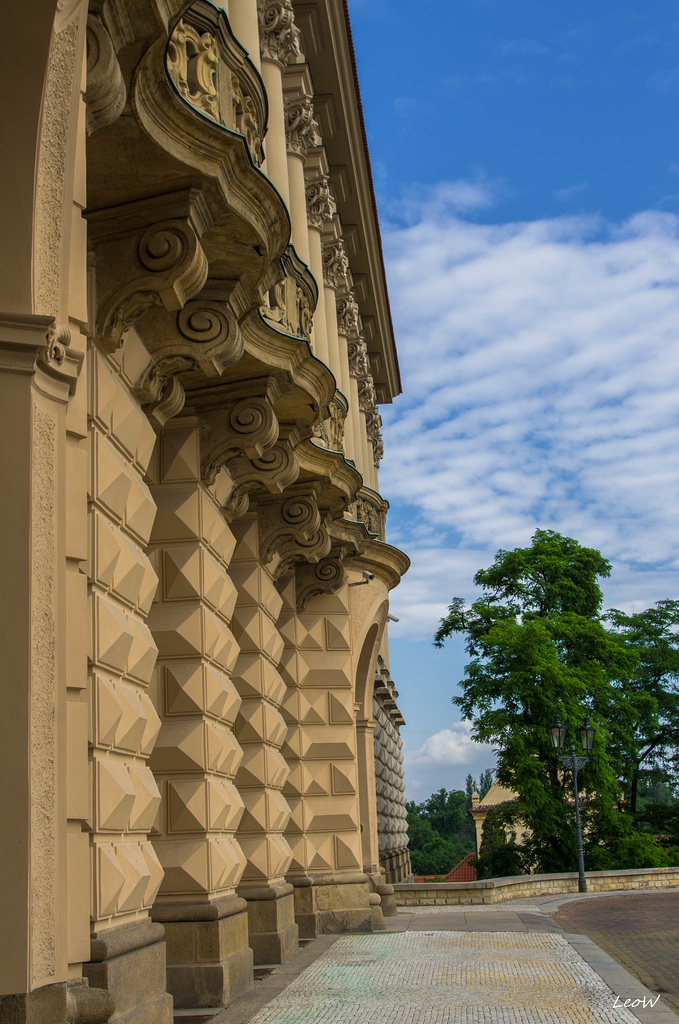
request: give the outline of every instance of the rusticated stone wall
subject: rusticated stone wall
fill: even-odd
[[[125,970],[125,960],[136,959],[136,970],[144,973],[143,993],[131,985],[119,997],[117,1011],[135,1009],[140,1022],[151,1004],[167,1005],[162,929],[149,925],[148,916],[164,874],[149,836],[160,806],[160,794],[148,761],[160,730],[160,720],[148,691],[158,652],[146,620],[156,591],[157,578],[146,552],[157,508],[144,478],[155,446],[155,433],[130,389],[140,351],[131,337],[118,357],[108,357],[93,344],[89,353],[90,417],[89,559],[91,757],[92,813],[91,850],[93,938],[101,943],[100,960],[85,969],[92,985],[107,988],[106,975]],[[128,928],[127,948],[121,956],[106,948],[107,933],[124,925]]]
[[[376,723],[374,736],[377,803],[377,824],[381,866],[384,870],[387,883],[403,882],[412,874],[408,847],[402,743],[399,727],[404,721],[396,705],[397,692],[382,659],[378,658],[378,673],[375,683],[373,703],[373,713]]]
[[[159,652],[152,693],[163,724],[150,762],[162,793],[161,814],[154,830],[154,843],[164,874],[153,916],[164,924],[168,949],[168,984],[177,1006],[222,1005],[249,985],[252,954],[248,946],[244,903],[234,895],[246,862],[235,833],[243,812],[243,802],[233,781],[243,756],[233,730],[241,699],[230,677],[240,651],[230,628],[237,592],[227,570],[236,542],[214,493],[201,483],[199,433],[195,421],[175,418],[161,433],[150,473],[151,490],[158,507],[149,551],[160,582],[149,621]]]

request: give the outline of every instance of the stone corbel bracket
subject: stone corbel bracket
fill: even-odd
[[[328,515],[319,509],[318,502],[321,486],[317,485],[300,485],[289,489],[279,499],[263,498],[259,500],[257,510],[260,529],[260,556],[264,565],[275,561],[274,575],[281,576],[300,560],[315,563],[329,554],[331,546],[331,540],[325,525]]]
[[[196,189],[185,189],[175,192],[87,213],[90,238],[94,251],[98,296],[95,332],[101,344],[111,352],[120,346],[124,332],[153,306],[161,306],[170,311],[180,310],[204,286],[208,272],[208,262],[199,240],[212,221],[202,193]]]
[[[251,460],[261,459],[276,443],[279,437],[279,423],[273,406],[280,395],[280,387],[274,378],[269,377],[262,380],[238,382],[228,386],[218,386],[213,389],[205,389],[192,397],[193,408],[198,412],[201,442],[201,473],[203,481],[209,486],[213,484],[219,470],[240,458]],[[237,477],[237,468],[233,466],[233,474]]]
[[[243,453],[232,456],[226,460],[225,467],[233,482],[233,486],[224,504],[224,512],[230,520],[237,518],[247,511],[251,493],[258,492],[264,494],[281,495],[297,480],[299,473],[299,466],[294,449],[294,440],[283,437],[259,456],[252,458]]]
[[[295,566],[297,611],[303,611],[313,597],[335,593],[346,581],[346,570],[344,564],[347,552],[346,546],[333,544],[328,555],[314,564],[303,562]]]

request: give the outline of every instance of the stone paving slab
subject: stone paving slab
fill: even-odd
[[[594,970],[562,935],[512,932],[410,932],[340,936],[329,949],[251,1019],[250,1024],[379,1024],[638,1024],[639,1018],[625,1008],[614,1008],[615,995]]]

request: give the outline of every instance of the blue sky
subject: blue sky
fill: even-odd
[[[413,566],[392,599],[391,664],[404,714],[408,795],[417,800],[440,788],[463,787],[465,777],[493,764],[492,750],[473,744],[451,701],[466,660],[460,643],[438,652],[430,639],[452,596],[473,597],[472,576],[491,562],[497,549],[527,545],[536,527],[557,530],[601,551],[615,566],[605,590],[606,605],[638,610],[679,592],[679,7],[675,0],[554,4],[523,0],[418,0],[349,0],[404,388],[393,407],[382,407],[386,452],[380,487],[391,502],[389,539],[409,552]]]

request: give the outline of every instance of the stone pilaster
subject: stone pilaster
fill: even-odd
[[[236,724],[236,735],[243,751],[243,758],[236,777],[236,784],[245,807],[238,829],[238,839],[247,861],[238,892],[248,903],[249,939],[256,963],[279,963],[290,959],[298,949],[298,930],[294,920],[293,887],[284,881],[292,855],[284,834],[290,815],[290,808],[282,792],[289,770],[280,748],[287,730],[279,708],[286,691],[278,668],[283,649],[283,642],[276,626],[282,603],[271,575],[260,555],[260,532],[257,516],[250,514],[232,526],[237,543],[231,565],[231,577],[237,588],[237,599],[233,619],[233,631],[241,651],[234,669],[233,680],[242,701]]]
[[[244,807],[233,780],[243,754],[232,730],[241,701],[230,677],[239,650],[229,627],[237,595],[227,569],[236,543],[213,492],[202,483],[198,425],[193,419],[172,420],[161,433],[152,471],[151,491],[158,508],[149,550],[160,582],[149,622],[160,653],[152,689],[162,725],[151,763],[162,794],[161,814],[154,833],[154,845],[165,874],[153,911],[154,920],[163,923],[166,931],[168,989],[179,1007],[218,1006],[228,1002],[252,984],[252,951],[248,948],[245,903],[234,894],[246,862],[235,835]]]
[[[288,730],[282,750],[291,769],[285,790],[292,812],[286,834],[293,853],[287,878],[295,885],[296,918],[303,938],[336,931],[368,931],[381,924],[375,909],[380,900],[372,897],[362,866],[357,771],[348,586],[342,585],[335,593],[311,598],[303,612],[298,611],[297,579],[291,574],[280,583],[283,606],[279,626],[285,645],[281,667],[287,690],[282,709]]]
[[[148,357],[133,335],[115,356],[107,356],[93,343],[89,359],[90,407],[89,601],[90,605],[90,672],[92,816],[90,837],[92,885],[92,962],[83,969],[92,984],[111,990],[116,1002],[116,1016],[124,1016],[126,1023],[170,1020],[172,1003],[165,991],[165,952],[162,927],[151,924],[147,917],[164,874],[149,838],[161,803],[159,792],[148,762],[161,725],[148,691],[158,652],[146,622],[158,580],[145,551],[157,509],[144,479],[155,445],[155,434],[130,387],[138,372],[138,361]]]

